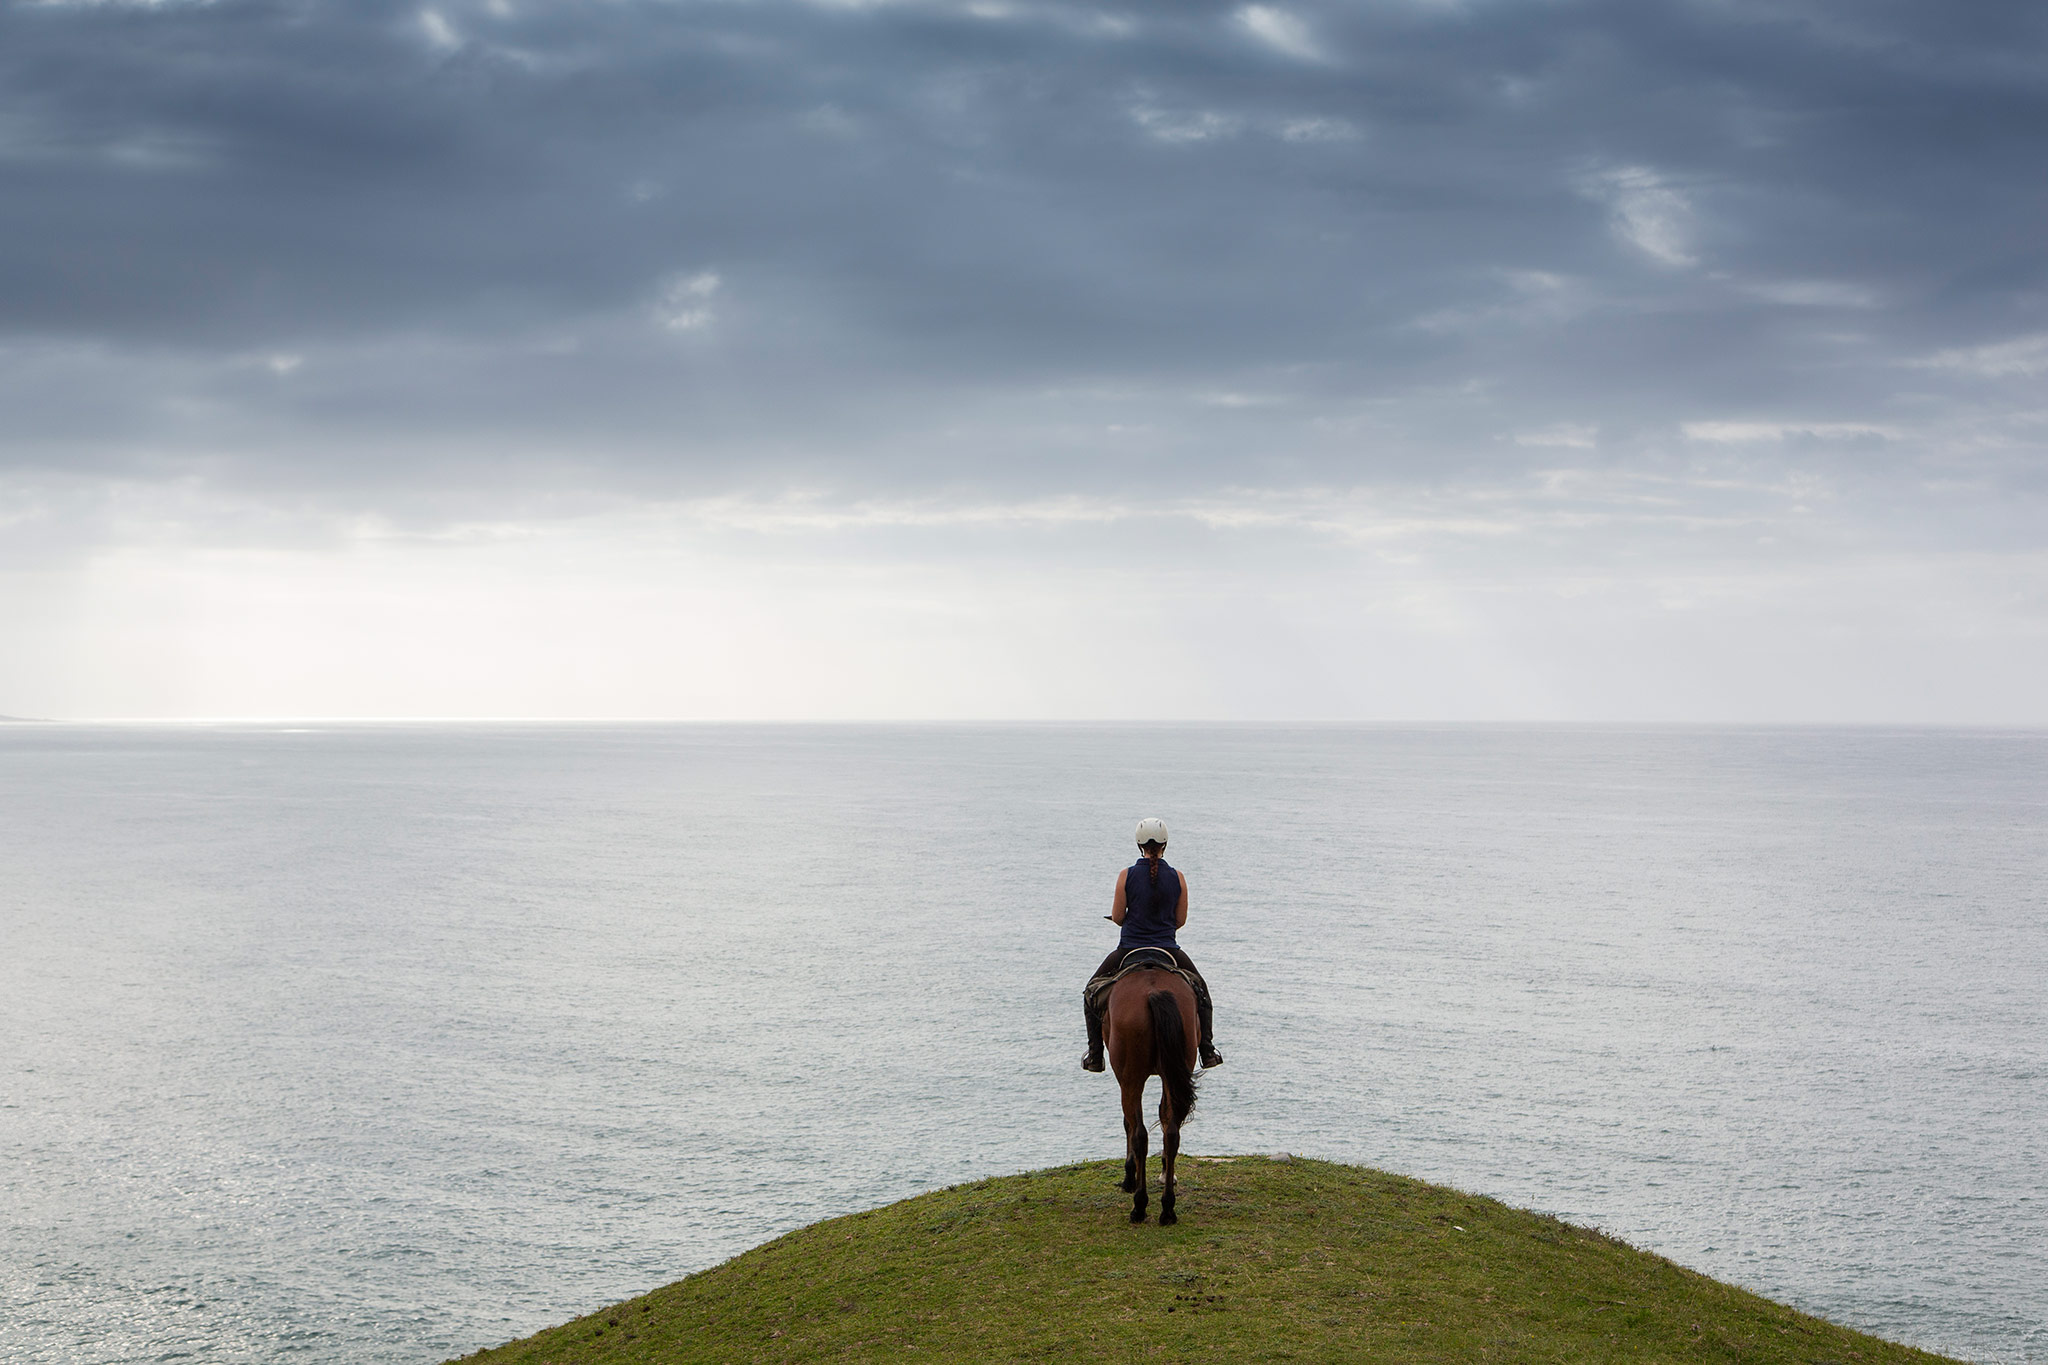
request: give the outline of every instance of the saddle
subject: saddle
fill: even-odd
[[[1177,961],[1172,952],[1159,947],[1139,947],[1131,950],[1126,954],[1113,980],[1136,970],[1167,970],[1182,974]]]
[[[1115,975],[1092,978],[1084,989],[1084,1007],[1098,1017],[1106,1010],[1108,995],[1123,977],[1135,971],[1148,970],[1166,970],[1178,975],[1194,990],[1194,982],[1187,972],[1179,966],[1173,954],[1168,950],[1152,947],[1140,947],[1127,952]]]

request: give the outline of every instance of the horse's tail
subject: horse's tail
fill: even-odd
[[[1182,1013],[1176,996],[1170,991],[1159,990],[1149,993],[1147,1000],[1154,1050],[1154,1062],[1176,1123],[1185,1123],[1196,1101],[1196,1089],[1188,1057],[1188,1049]]]

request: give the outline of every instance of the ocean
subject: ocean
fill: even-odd
[[[482,725],[0,726],[0,1358],[27,1365],[160,1361],[432,1364],[679,1278],[799,1225],[972,1178],[1121,1153],[1113,1083],[1080,1070],[1079,987],[1116,935],[1103,918],[1139,816],[1163,816],[1192,897],[1184,944],[1213,984],[1222,1052],[1185,1141],[1194,1153],[1287,1151],[1384,1167],[1556,1214],[1842,1323],[1979,1362],[2048,1362],[2048,733],[1808,728]]]

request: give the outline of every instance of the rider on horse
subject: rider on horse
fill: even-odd
[[[1200,1031],[1199,1052],[1204,1068],[1219,1066],[1223,1059],[1213,1045],[1212,1009],[1208,988],[1189,956],[1176,944],[1175,931],[1186,924],[1189,899],[1185,878],[1162,859],[1168,835],[1164,821],[1150,817],[1139,822],[1135,836],[1143,857],[1118,875],[1110,919],[1123,928],[1118,947],[1097,967],[1095,978],[1115,977],[1127,953],[1142,946],[1167,950],[1186,974],[1195,993]],[[1088,1049],[1082,1063],[1085,1070],[1100,1072],[1104,1069],[1102,1016],[1088,1004],[1089,996],[1084,990],[1084,1010],[1088,1033]]]

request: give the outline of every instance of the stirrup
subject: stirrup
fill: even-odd
[[[1086,1071],[1099,1073],[1105,1070],[1105,1064],[1099,1053],[1090,1052],[1085,1053],[1081,1063],[1082,1068]]]
[[[1210,1069],[1221,1065],[1225,1058],[1211,1045],[1204,1043],[1199,1048],[1201,1065],[1205,1069]]]

